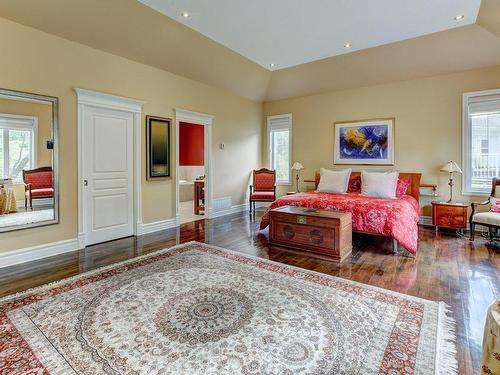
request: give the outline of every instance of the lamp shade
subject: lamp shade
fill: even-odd
[[[300,170],[304,169],[303,165],[299,162],[295,162],[292,167],[291,169],[294,170]]]
[[[443,172],[454,173],[452,172],[462,173],[462,171],[461,169],[456,162],[452,161],[449,161],[448,163],[443,166],[440,170],[442,172]]]

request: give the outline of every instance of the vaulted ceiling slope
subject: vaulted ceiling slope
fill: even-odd
[[[287,68],[321,59],[429,34],[475,23],[480,6],[481,0],[326,0],[212,0],[208,1],[192,0],[138,0],[143,3],[176,20],[267,68],[278,69]]]
[[[193,30],[163,15],[135,0],[0,0],[0,16],[22,24],[120,56],[155,67],[198,81],[217,87],[226,89],[243,97],[259,101],[264,98],[271,72],[264,68]]]
[[[273,72],[270,84],[267,91],[266,100],[271,101],[296,96],[301,96],[346,89],[444,74],[489,66],[500,65],[500,38],[477,24],[445,31],[391,44],[358,51],[350,54],[338,56],[301,65]]]
[[[271,72],[233,51],[135,0],[45,0],[41,1],[25,0],[0,0],[0,16],[31,27],[188,78],[227,90],[252,100],[267,101],[331,91],[448,73],[487,66],[500,65],[500,0],[482,0],[476,24],[452,29],[394,43],[357,51]]]
[[[500,0],[482,0],[480,11],[477,18],[477,23],[489,31],[496,34],[500,37]]]

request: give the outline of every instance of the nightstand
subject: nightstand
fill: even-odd
[[[467,211],[468,205],[461,203],[451,203],[434,201],[430,203],[432,203],[433,211],[433,224],[436,228],[436,230],[440,227],[449,228],[459,230],[463,233],[463,232],[467,225]]]

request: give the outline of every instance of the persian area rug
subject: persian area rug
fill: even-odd
[[[322,374],[456,374],[454,323],[446,314],[444,303],[433,302],[241,254],[196,242],[191,242],[0,300],[0,374],[210,374],[267,374],[271,375]]]

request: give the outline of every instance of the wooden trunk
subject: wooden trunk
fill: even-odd
[[[270,211],[269,240],[271,246],[276,246],[289,248],[299,252],[306,253],[318,257],[338,262],[342,262],[352,252],[352,217],[351,213],[340,212],[327,210],[320,210],[291,206],[284,206]]]

